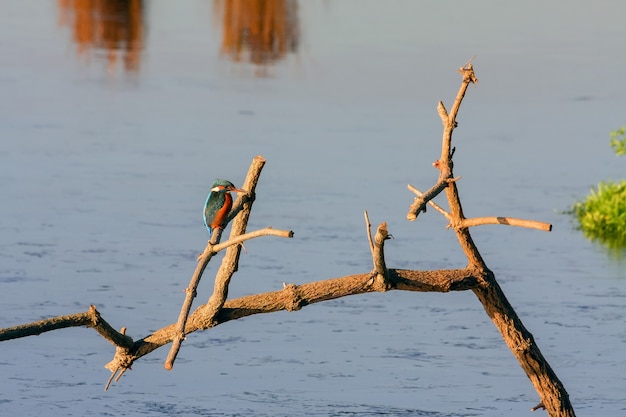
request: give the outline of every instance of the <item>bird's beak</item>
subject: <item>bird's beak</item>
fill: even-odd
[[[223,191],[230,192],[236,192],[247,193],[247,191],[242,189],[238,189],[233,186],[225,187],[221,185],[220,185],[210,189],[211,192],[219,192]]]

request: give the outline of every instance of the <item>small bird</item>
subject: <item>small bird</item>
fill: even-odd
[[[224,228],[226,225],[227,217],[232,207],[233,200],[230,192],[245,192],[244,190],[238,189],[229,181],[221,179],[216,179],[213,183],[206,201],[203,215],[204,223],[207,228],[210,236],[214,228]]]

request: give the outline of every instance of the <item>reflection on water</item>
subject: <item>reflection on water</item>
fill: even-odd
[[[58,0],[60,15],[60,25],[72,28],[74,41],[76,42],[78,54],[89,60],[93,53],[97,54],[104,51],[109,73],[114,73],[120,58],[126,71],[137,72],[140,67],[141,51],[144,43],[143,0]]]
[[[143,41],[152,53],[135,52],[141,84],[103,82],[56,58],[59,49],[81,50],[80,33],[87,33],[79,59],[104,74],[109,60],[95,20],[109,4],[56,0],[49,8],[36,1],[0,1],[2,39],[0,151],[0,216],[0,328],[85,309],[95,303],[115,326],[129,325],[131,337],[141,337],[175,319],[199,249],[207,243],[197,208],[204,202],[204,181],[216,175],[243,176],[252,156],[262,152],[268,159],[251,225],[295,228],[296,240],[253,240],[229,291],[233,297],[281,289],[283,281],[299,284],[370,269],[361,213],[366,208],[377,222],[388,220],[395,237],[387,261],[393,267],[424,269],[463,266],[462,254],[442,219],[432,212],[415,224],[406,222],[407,182],[426,185],[437,179],[430,165],[440,151],[441,126],[435,108],[439,99],[452,100],[460,82],[454,70],[478,52],[480,84],[470,90],[461,110],[458,163],[467,213],[515,215],[554,223],[553,233],[494,227],[476,229],[474,237],[506,293],[584,415],[623,416],[626,399],[626,263],[608,262],[601,248],[588,243],[557,210],[567,207],[600,179],[624,177],[623,163],[593,136],[623,122],[626,95],[624,46],[626,2],[614,14],[580,1],[572,3],[565,18],[559,5],[516,2],[483,3],[342,0],[298,2],[299,50],[313,66],[301,76],[243,80],[213,64],[221,46],[225,0],[218,14],[212,12],[217,0],[143,0]],[[173,373],[164,374],[161,351],[143,360],[109,393],[101,395],[113,349],[89,330],[68,330],[1,344],[0,416],[145,415],[302,416],[544,416],[527,410],[537,403],[536,393],[472,293],[421,294],[392,291],[320,303],[297,312],[250,317],[191,336]],[[206,271],[197,305],[208,298],[217,264]],[[116,74],[123,73],[124,44],[117,40]],[[297,57],[289,52],[273,66],[277,72]],[[226,64],[257,68],[242,56],[237,64],[224,52]],[[387,159],[384,174],[371,167]],[[574,95],[595,97],[584,102],[569,99]],[[78,30],[84,20],[92,21],[87,32]]]
[[[216,15],[221,15],[223,20],[222,52],[237,62],[247,61],[260,67],[256,75],[266,75],[267,65],[283,58],[289,53],[296,53],[299,45],[299,23],[297,13],[298,5],[296,0],[215,0]]]
[[[625,237],[621,235],[614,236],[606,235],[600,235],[591,231],[585,230],[579,228],[585,237],[598,246],[600,250],[606,253],[609,258],[620,263],[626,263],[626,244]]]
[[[272,63],[282,59],[288,54],[297,52],[300,35],[297,0],[214,0],[216,21],[222,25],[221,51],[225,56],[238,63],[249,62],[256,66],[255,76],[267,76],[267,70]],[[126,71],[136,72],[140,69],[141,52],[144,47],[144,0],[58,0],[60,14],[59,25],[72,28],[73,39],[77,46],[77,54],[89,61],[93,56],[106,59],[109,74],[114,74],[121,60]]]

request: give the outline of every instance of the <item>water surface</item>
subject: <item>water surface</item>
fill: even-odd
[[[280,289],[283,282],[301,283],[371,270],[362,212],[367,209],[374,224],[386,221],[395,239],[388,243],[386,256],[389,267],[431,269],[463,266],[465,262],[454,237],[434,210],[410,224],[404,218],[412,197],[405,184],[427,189],[437,178],[431,164],[440,154],[441,125],[435,109],[440,99],[449,107],[461,81],[454,71],[473,55],[479,85],[469,90],[457,122],[455,167],[466,216],[508,215],[553,223],[552,233],[491,226],[474,231],[475,240],[506,293],[569,392],[579,416],[625,415],[626,265],[585,239],[560,212],[600,180],[624,178],[624,164],[609,148],[609,131],[623,125],[626,100],[623,6],[622,2],[528,2],[521,4],[346,1],[275,2],[266,22],[272,41],[269,48],[255,32],[253,9],[235,15],[228,2],[127,1],[128,9],[99,9],[96,2],[0,2],[0,87],[0,186],[3,192],[0,229],[0,315],[3,327],[84,310],[94,303],[109,322],[137,339],[175,320],[197,255],[207,242],[200,211],[212,179],[223,176],[240,185],[255,154],[267,158],[250,226],[292,229],[297,234],[290,242],[274,238],[250,242],[230,290],[230,297]],[[102,392],[113,348],[89,329],[70,329],[2,344],[0,406],[7,415],[39,416],[172,415],[293,415],[484,416],[525,415],[538,400],[534,389],[471,293],[415,294],[394,292],[353,297],[308,307],[298,312],[251,317],[189,336],[172,372],[163,371],[164,348],[141,360],[109,392]],[[208,274],[201,285],[198,303],[208,299],[211,282]]]

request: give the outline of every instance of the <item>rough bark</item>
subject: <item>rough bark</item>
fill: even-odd
[[[532,335],[524,326],[481,256],[470,234],[470,228],[487,224],[496,224],[531,228],[550,231],[551,225],[540,222],[501,216],[493,217],[465,218],[463,211],[453,167],[452,133],[457,126],[456,117],[469,85],[477,82],[471,61],[459,69],[463,79],[453,105],[449,113],[441,101],[437,107],[443,126],[442,149],[441,158],[433,164],[439,171],[438,181],[424,193],[409,185],[416,196],[407,213],[407,219],[413,221],[430,205],[448,220],[468,261],[467,268],[431,271],[391,269],[385,263],[384,242],[391,237],[384,222],[378,226],[373,239],[370,233],[369,218],[365,212],[367,233],[373,260],[373,271],[298,285],[286,284],[281,290],[228,300],[228,286],[238,267],[241,244],[246,239],[268,235],[293,237],[293,232],[268,228],[248,234],[245,233],[254,197],[254,191],[265,161],[260,155],[254,159],[243,187],[249,194],[238,198],[229,217],[234,218],[229,240],[221,244],[215,235],[198,259],[198,266],[188,288],[178,321],[136,341],[125,335],[125,328],[118,333],[104,320],[93,305],[87,312],[53,318],[0,330],[0,341],[35,335],[67,327],[82,326],[91,327],[117,347],[114,357],[106,366],[113,373],[106,386],[115,378],[116,382],[136,360],[171,342],[172,347],[165,364],[166,369],[171,369],[186,334],[211,328],[218,325],[252,315],[280,311],[296,311],[311,304],[357,294],[395,290],[423,292],[473,291],[540,396],[540,403],[531,409],[545,408],[550,417],[574,417],[574,411],[565,388],[543,356]],[[214,290],[207,303],[200,306],[189,315],[191,304],[196,295],[197,285],[207,264],[215,253],[223,249],[227,251],[215,279]],[[432,200],[444,191],[450,211],[444,210]]]

